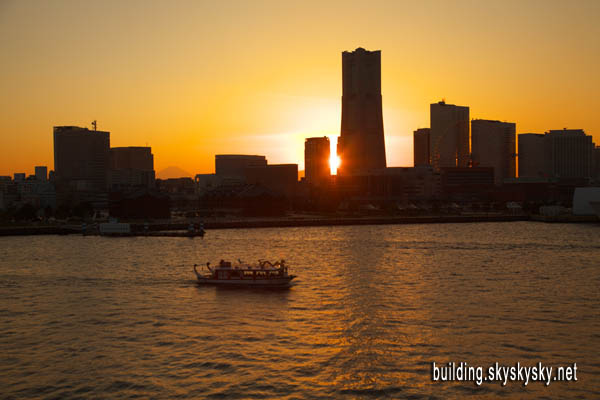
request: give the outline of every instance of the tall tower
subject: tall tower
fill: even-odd
[[[341,135],[338,141],[338,154],[341,159],[341,163],[338,174],[343,175],[350,175],[386,167],[386,161],[382,109],[381,80],[381,51],[368,51],[362,48],[358,48],[352,52],[343,51],[342,56],[343,90],[342,101]]]

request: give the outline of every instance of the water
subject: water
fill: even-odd
[[[205,238],[107,238],[74,236],[0,237],[0,398],[292,398],[496,398],[504,395],[520,398],[600,398],[600,225],[517,223],[495,223],[298,228],[209,231]],[[247,260],[284,258],[298,277],[297,284],[289,290],[226,289],[196,285],[191,265],[222,259]],[[498,383],[432,382],[431,362],[440,364],[452,361],[487,367],[497,361],[505,365],[542,363],[553,367],[578,363],[578,382],[529,383],[509,382],[505,387]]]

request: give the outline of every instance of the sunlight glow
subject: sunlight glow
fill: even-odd
[[[333,176],[337,174],[337,170],[341,164],[341,159],[337,154],[337,136],[328,136],[330,141],[330,157],[329,161],[330,167],[330,172]]]

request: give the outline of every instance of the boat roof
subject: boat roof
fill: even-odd
[[[218,266],[211,269],[218,270],[235,270],[256,271],[274,271],[279,270],[279,267],[275,267],[269,266],[271,267],[263,266],[265,267],[257,266],[245,265],[237,266],[225,265],[223,266]]]

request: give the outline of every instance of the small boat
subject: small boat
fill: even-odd
[[[197,264],[194,264],[194,269],[199,283],[230,286],[259,287],[288,287],[296,276],[288,274],[288,268],[283,260],[272,263],[264,260],[259,260],[258,264],[252,265],[244,263],[240,260],[238,265],[232,266],[231,262],[221,260],[217,267],[211,267],[209,262],[206,263],[207,273],[202,274],[197,269]]]

